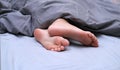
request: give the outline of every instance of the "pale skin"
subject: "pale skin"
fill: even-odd
[[[57,52],[65,50],[65,47],[69,45],[69,41],[66,39],[60,36],[55,36],[51,37],[48,32],[48,30],[45,30],[37,28],[36,30],[35,28],[34,35],[37,41],[41,43],[45,49],[46,48],[48,50],[55,51],[59,51]]]
[[[74,40],[78,41],[84,45],[89,46],[98,47],[98,41],[95,35],[92,33],[88,31],[85,31],[74,26],[67,22],[66,20],[62,19],[58,19],[56,20],[51,24],[47,30],[37,28],[36,30],[35,28],[34,35],[37,41],[41,43],[46,49],[54,51],[61,51],[65,50],[65,47],[68,46],[69,46],[69,41],[66,39],[65,38],[73,39]]]

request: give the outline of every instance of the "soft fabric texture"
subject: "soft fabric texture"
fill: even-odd
[[[120,68],[120,37],[115,37],[103,35],[100,35],[97,37],[99,41],[99,46],[98,48],[81,46],[76,44],[72,44],[65,49],[67,50],[60,52],[56,52],[47,50],[39,43],[35,41],[34,37],[20,36],[21,35],[17,36],[12,34],[7,33],[5,34],[0,34],[0,38],[1,60],[1,70],[119,70]]]
[[[115,2],[112,0],[0,0],[0,33],[8,32],[16,34],[23,34],[28,36],[32,36],[35,28],[47,28],[52,22],[58,18],[63,18],[65,19],[72,24],[76,26],[85,30],[89,30],[93,32],[101,33],[116,36],[120,36],[120,4]]]

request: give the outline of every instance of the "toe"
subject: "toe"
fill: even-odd
[[[54,51],[58,51],[58,48],[54,48]]]
[[[69,41],[66,39],[64,39],[61,41],[62,45],[63,46],[69,46]]]
[[[98,41],[94,34],[91,34],[91,37],[92,41],[91,45],[95,47],[98,47]]]
[[[59,46],[60,44],[61,46],[61,39],[60,38],[62,37],[56,37],[54,41],[55,41],[55,44]]]
[[[95,47],[98,47],[98,40],[96,38],[92,43],[91,45]]]
[[[60,50],[65,50],[65,47],[63,46],[59,47],[62,49]]]
[[[98,41],[96,37],[93,33],[89,32],[88,31],[88,35],[91,39],[91,46],[98,47]]]
[[[98,42],[97,38],[93,35],[92,40],[92,46],[97,47],[98,47]]]
[[[53,49],[51,49],[51,51],[56,51]]]
[[[94,37],[94,34],[90,32],[87,31],[89,37],[92,38]]]
[[[86,35],[85,45],[90,45],[92,42],[92,38],[91,40],[92,35],[90,31],[89,33],[87,30],[87,37]]]
[[[94,47],[98,47],[98,43],[92,43],[93,48]]]
[[[60,52],[61,50],[60,46],[59,48],[58,46],[57,51]]]

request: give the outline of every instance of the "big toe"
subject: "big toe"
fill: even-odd
[[[69,45],[69,41],[66,39],[65,39],[62,37],[57,36],[55,39],[55,45],[58,46],[52,49],[53,50],[57,51],[61,51],[65,50],[65,47]]]
[[[62,37],[56,37],[55,41],[56,45],[63,46],[68,46],[69,45],[69,41],[66,39]]]
[[[69,46],[69,41],[67,39],[63,39],[61,40],[62,46]]]

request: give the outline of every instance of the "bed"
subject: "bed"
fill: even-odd
[[[116,37],[104,35],[101,35],[101,34],[98,36],[97,37],[99,41],[99,47],[97,48],[91,47],[87,47],[80,45],[72,43],[71,45],[67,47],[65,51],[60,52],[56,52],[47,50],[40,45],[34,38],[35,37],[31,37],[19,35],[15,35],[8,33],[4,33],[6,34],[0,34],[0,40],[1,58],[1,70],[120,70],[120,37]]]
[[[68,0],[0,0],[0,36],[1,66],[1,70],[120,70],[120,0]],[[94,33],[100,33],[97,37],[99,42],[99,46],[98,48],[90,47],[83,46],[76,43],[72,43],[67,47],[65,51],[60,52],[56,52],[47,50],[32,37],[33,36],[33,32],[35,28],[41,28],[45,29],[46,28],[54,21],[59,18],[61,18],[65,19],[72,24],[84,30],[90,31]]]

